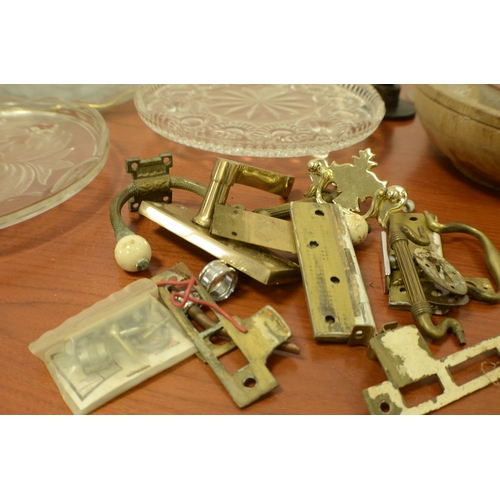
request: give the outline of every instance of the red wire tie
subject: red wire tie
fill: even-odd
[[[198,298],[192,295],[191,292],[196,283],[196,279],[194,276],[188,279],[180,281],[170,280],[156,282],[157,286],[183,286],[187,287],[184,292],[178,291],[174,291],[170,293],[170,300],[173,305],[178,308],[182,308],[189,301],[212,309],[216,311],[232,323],[237,329],[243,333],[247,333],[249,331],[242,326],[231,316],[218,305]]]

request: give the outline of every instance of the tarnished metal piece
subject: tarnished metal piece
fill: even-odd
[[[441,257],[430,250],[418,246],[413,252],[414,258],[426,276],[436,284],[441,289],[459,295],[465,295],[467,292],[467,286],[464,279],[460,274],[451,264]]]
[[[191,209],[177,204],[166,204],[143,202],[138,212],[189,242],[202,249],[234,268],[265,284],[279,284],[300,281],[300,268],[296,263],[277,257],[261,247],[240,244],[210,235],[209,230],[201,227],[192,221],[194,213]]]
[[[238,279],[237,271],[219,260],[215,260],[210,262],[203,268],[198,277],[200,283],[209,293],[213,300],[217,302],[225,300],[233,293],[236,287]]]
[[[451,368],[493,349],[500,356],[500,336],[492,338],[448,356],[440,360],[436,360],[432,355],[422,336],[414,326],[406,326],[396,330],[392,330],[371,339],[370,345],[381,364],[387,377],[388,381],[363,391],[363,396],[371,414],[381,415],[386,414],[425,414],[439,409],[463,397],[500,380],[500,365],[476,378],[461,385],[456,384],[451,374]],[[432,376],[437,376],[443,393],[429,400],[412,407],[407,406],[400,389]]]
[[[277,381],[266,366],[267,358],[276,347],[290,338],[291,334],[290,330],[280,315],[271,306],[266,306],[249,318],[239,321],[243,327],[247,329],[247,333],[241,333],[228,319],[214,311],[219,321],[217,325],[201,332],[197,330],[184,313],[171,304],[169,287],[161,287],[160,292],[161,298],[180,324],[188,337],[192,340],[199,352],[227,390],[237,405],[241,408],[249,405],[278,386]],[[249,363],[231,375],[218,359],[210,342],[209,337],[216,334],[223,327]],[[167,270],[156,278],[160,280],[183,279],[183,275]],[[207,291],[202,286],[196,285],[195,289],[205,301],[214,303]]]
[[[206,329],[212,328],[217,325],[217,321],[214,320],[197,306],[193,304],[187,312],[190,318],[197,324]],[[286,352],[292,354],[300,355],[301,351],[299,346],[289,341],[285,341],[276,347],[276,351]],[[221,349],[220,354],[213,349],[218,358],[224,353],[228,351],[236,348],[236,346],[222,327],[221,329],[217,331],[216,338],[224,340],[227,340],[234,346],[224,350]],[[213,344],[217,347],[225,348],[228,344]],[[200,355],[200,359],[205,361]]]
[[[240,209],[226,205],[216,205],[211,228],[211,234],[222,237],[285,252],[296,254],[296,249],[292,224],[288,221]]]
[[[348,342],[352,345],[362,344],[367,345],[369,339],[375,330],[375,324],[365,287],[341,207],[335,204],[315,203],[291,203],[291,212],[297,249],[313,332],[315,340],[335,342]]]
[[[397,262],[405,288],[408,293],[412,316],[419,330],[432,339],[439,339],[445,336],[448,330],[452,330],[461,345],[465,344],[464,332],[461,323],[453,318],[446,318],[436,325],[432,322],[432,309],[424,294],[410,248],[410,242],[420,246],[429,246],[430,240],[422,226],[418,226],[418,234],[406,223],[407,213],[393,213],[390,219],[390,244],[396,255]]]
[[[488,278],[468,277],[464,277],[465,282],[470,286],[482,290],[487,293],[491,294],[495,294],[494,289],[489,279]]]
[[[126,171],[132,175],[133,182],[137,189],[137,194],[128,200],[128,205],[129,211],[137,211],[141,202],[145,200],[157,202],[172,202],[171,180],[169,172],[173,165],[172,153],[161,153],[158,157],[146,159],[134,158],[130,158],[126,160]]]
[[[443,315],[448,313],[451,307],[459,307],[465,305],[470,301],[468,295],[458,295],[436,287],[433,282],[419,276],[422,288],[425,298],[431,306],[433,315]],[[392,284],[390,292],[390,307],[393,309],[411,311],[411,304],[409,300],[409,294],[403,281],[400,269],[393,269],[391,274]]]
[[[193,217],[193,221],[197,224],[205,228],[210,227],[213,215],[214,209],[217,204],[225,204],[228,196],[230,187],[237,183],[263,190],[286,197],[290,194],[295,179],[293,176],[289,176],[273,172],[225,159],[218,158],[212,170],[211,179],[205,198],[197,214]]]
[[[468,234],[478,239],[482,246],[485,253],[486,265],[498,289],[497,292],[483,289],[475,286],[473,282],[468,283],[468,294],[474,299],[491,304],[495,304],[500,303],[500,253],[496,248],[491,241],[485,234],[471,226],[461,223],[453,223],[443,224],[439,223],[434,215],[425,210],[424,214],[427,227],[434,232],[442,234],[458,232]]]

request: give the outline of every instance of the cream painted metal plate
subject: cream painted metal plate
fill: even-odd
[[[241,244],[210,236],[209,230],[201,227],[191,221],[196,214],[193,210],[178,204],[163,204],[143,201],[139,209],[139,213],[152,220],[180,237],[202,249],[229,265],[240,271],[265,284],[279,284],[300,281],[300,268],[296,263],[277,257],[260,247]]]
[[[291,203],[291,213],[295,234],[296,244],[314,337],[317,340],[335,342],[348,342],[352,345],[359,344],[367,345],[370,337],[375,331],[375,324],[368,298],[342,209],[337,204]]]
[[[371,414],[425,414],[439,409],[463,397],[500,380],[500,366],[461,385],[457,384],[452,377],[450,369],[464,362],[489,351],[494,350],[500,355],[500,336],[492,338],[438,360],[433,357],[425,341],[415,326],[411,325],[384,333],[373,338],[370,343],[389,380],[362,392]],[[444,393],[413,407],[408,407],[399,389],[431,376],[437,376]]]

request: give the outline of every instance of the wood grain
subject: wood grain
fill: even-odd
[[[182,260],[196,275],[212,257],[139,215],[124,211],[124,219],[130,227],[149,241],[154,252],[149,271],[137,274],[125,273],[115,262],[113,253],[115,243],[108,216],[110,204],[114,196],[132,181],[125,171],[125,159],[133,157],[147,158],[171,151],[174,161],[171,175],[188,177],[207,184],[217,154],[197,150],[169,141],[149,129],[138,116],[133,103],[129,102],[102,112],[110,129],[110,151],[107,164],[92,183],[68,201],[35,218],[0,231],[2,249],[0,256],[0,412],[4,414],[70,414],[44,364],[28,351],[28,344],[50,329],[140,277],[150,277]],[[361,391],[386,379],[381,366],[367,357],[366,348],[316,343],[313,339],[302,285],[265,286],[241,274],[237,292],[223,304],[229,313],[245,318],[269,303],[281,314],[293,331],[292,341],[301,348],[301,355],[274,353],[267,364],[281,385],[276,390],[244,410],[238,409],[209,367],[193,357],[141,384],[97,410],[98,414],[368,414]],[[440,222],[460,221],[474,226],[487,234],[500,249],[499,193],[473,183],[455,170],[447,158],[431,144],[418,118],[402,122],[383,122],[373,135],[355,146],[330,154],[329,161],[347,162],[362,149],[371,148],[379,165],[375,170],[378,178],[406,188],[418,211],[428,210],[438,215]],[[413,324],[410,313],[388,309],[388,298],[383,292],[381,276],[380,230],[374,223],[373,232],[356,250],[377,326],[396,320],[400,325]],[[471,302],[449,314],[463,322],[468,346],[500,334],[500,307]],[[475,239],[462,235],[443,235],[445,256],[463,275],[488,277],[481,247]],[[240,161],[259,167],[297,176],[290,200],[300,200],[309,185],[306,166],[309,158],[274,159],[241,157]],[[492,385],[439,411],[443,414],[500,414],[500,386]],[[242,203],[249,209],[277,204],[280,198],[243,186],[233,186],[228,203]],[[428,344],[435,357],[441,358],[460,349],[452,335],[441,341]],[[187,192],[175,191],[173,200],[197,209],[200,200]]]

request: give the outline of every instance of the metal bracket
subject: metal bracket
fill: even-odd
[[[170,203],[172,202],[172,192],[170,188],[170,176],[169,172],[173,165],[172,153],[161,153],[158,157],[141,160],[140,158],[131,158],[126,160],[126,172],[132,174],[133,183],[137,187],[139,194],[131,198],[128,202],[129,211],[134,212],[138,211],[141,202],[146,200],[148,201]]]
[[[339,205],[322,203],[291,203],[291,213],[295,234],[296,244],[314,338],[317,340],[335,342],[347,342],[351,345],[366,344],[375,331],[375,324],[368,298],[342,209]]]
[[[495,350],[500,356],[500,336],[489,339],[439,360],[435,360],[422,336],[414,326],[406,326],[396,330],[388,331],[378,336],[373,337],[370,344],[382,366],[386,375],[389,380],[362,392],[371,414],[425,414],[439,409],[463,397],[500,380],[500,366],[472,380],[461,385],[456,384],[451,374],[451,368],[488,351]],[[426,379],[436,375],[444,392],[432,399],[411,408],[407,404],[399,390],[413,383]]]
[[[221,315],[214,311],[219,321],[218,326],[199,332],[183,312],[170,303],[170,287],[160,287],[160,296],[168,308],[173,314],[187,335],[193,342],[201,355],[214,372],[238,406],[242,408],[252,403],[278,386],[277,381],[266,366],[267,359],[273,350],[291,337],[291,331],[280,315],[270,306],[266,306],[252,316],[241,321],[241,325],[247,329],[247,333],[242,333],[228,320]],[[210,336],[216,334],[223,327],[249,363],[232,374],[228,373],[218,358],[209,340]],[[158,280],[168,280],[185,276],[173,270],[168,270],[158,276]],[[197,285],[193,288],[206,302],[215,303],[208,293],[202,286]]]

